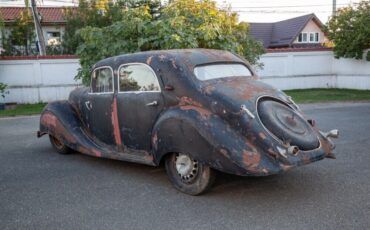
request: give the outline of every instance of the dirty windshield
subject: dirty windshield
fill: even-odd
[[[211,64],[213,65],[209,65],[199,66],[194,68],[194,73],[198,79],[202,81],[220,78],[231,77],[240,76],[244,76],[248,77],[252,76],[252,74],[250,70],[245,66],[241,64]]]

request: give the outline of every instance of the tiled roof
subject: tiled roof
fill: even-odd
[[[283,47],[290,46],[294,40],[303,29],[310,20],[314,20],[315,22],[321,26],[320,20],[313,14],[311,14],[302,16],[286,20],[272,23],[250,23],[250,33],[252,37],[263,42],[265,48]]]
[[[65,23],[64,12],[65,8],[59,7],[39,7],[37,8],[42,17],[41,23]],[[0,7],[0,16],[5,22],[11,22],[15,20],[19,16],[22,11],[26,9],[25,7]]]
[[[269,47],[272,36],[272,34],[274,23],[249,23],[250,25],[250,35],[254,38],[258,40],[263,42],[264,47]]]

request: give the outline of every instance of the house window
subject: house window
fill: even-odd
[[[306,33],[300,33],[298,38],[298,42],[303,43],[304,43],[308,42],[308,38],[307,40],[308,34]]]
[[[47,34],[47,45],[60,45],[61,41],[61,33],[59,32],[52,31],[48,31]]]
[[[318,43],[319,41],[319,33],[315,32],[317,33],[310,33],[310,37],[309,42],[312,43]]]
[[[298,43],[318,43],[319,41],[319,33],[317,32],[310,32],[312,33],[302,32],[304,33],[300,33],[298,37]]]

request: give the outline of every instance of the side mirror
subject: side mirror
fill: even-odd
[[[175,88],[171,85],[167,84],[166,86],[165,84],[165,90],[168,91],[173,91],[174,89]]]

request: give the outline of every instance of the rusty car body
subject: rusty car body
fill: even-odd
[[[201,49],[153,51],[122,55],[105,59],[95,64],[92,69],[90,87],[78,88],[71,92],[68,100],[49,103],[42,112],[38,137],[48,133],[52,144],[59,153],[66,153],[71,150],[96,157],[108,158],[157,166],[164,160],[167,173],[174,186],[181,191],[195,196],[205,191],[213,184],[214,170],[244,176],[265,176],[282,172],[297,166],[303,165],[326,158],[334,158],[332,151],[335,147],[330,138],[339,136],[337,131],[323,132],[318,129],[313,120],[306,120],[297,105],[283,92],[259,81],[248,62],[238,55],[225,51]]]

